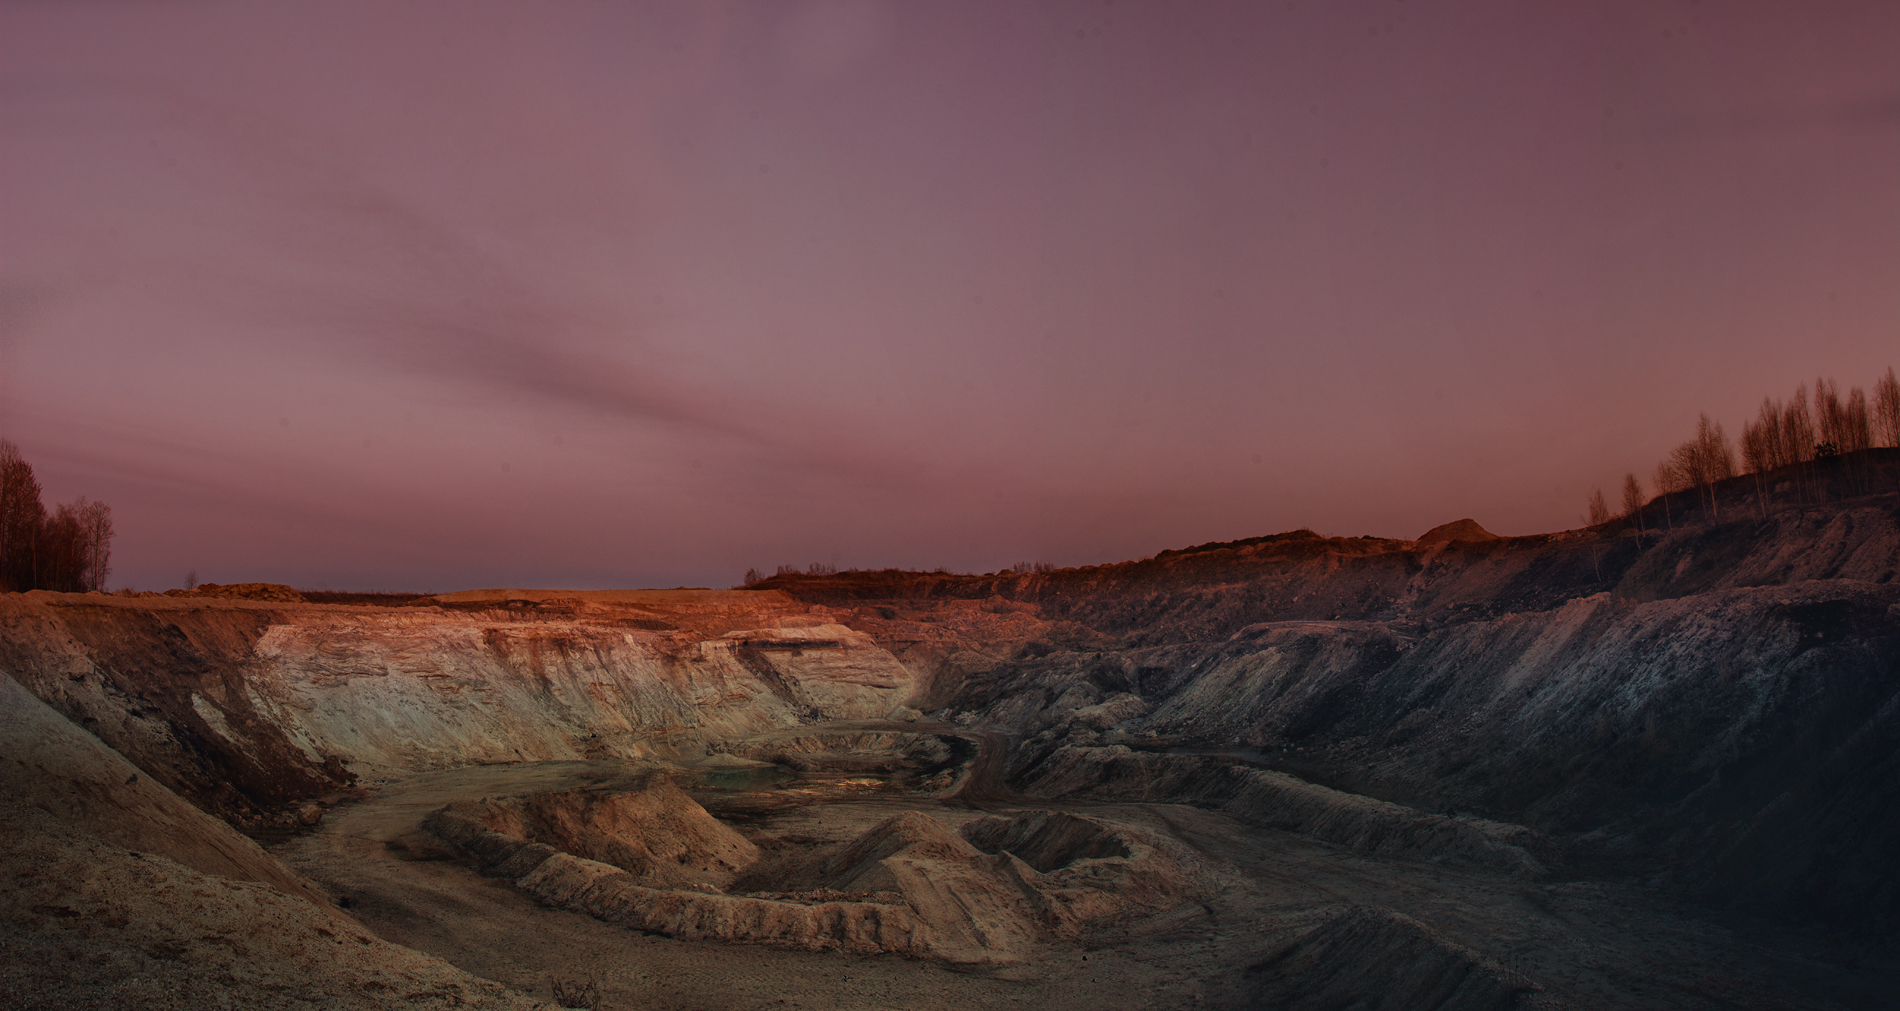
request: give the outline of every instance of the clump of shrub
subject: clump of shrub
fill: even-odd
[[[590,978],[583,981],[557,976],[551,979],[551,988],[555,1001],[563,1008],[599,1009],[602,999],[597,980]]]

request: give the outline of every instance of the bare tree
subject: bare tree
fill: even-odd
[[[51,519],[42,526],[36,566],[35,584],[38,588],[63,592],[80,592],[84,590],[83,574],[88,553],[84,531],[76,504],[61,504]]]
[[[1845,410],[1832,379],[1818,378],[1815,386],[1814,407],[1815,419],[1819,434],[1819,443],[1831,447],[1833,452],[1825,455],[1835,455],[1841,452],[1842,433],[1845,423]]]
[[[1779,405],[1765,397],[1758,411],[1757,421],[1750,423],[1745,422],[1741,447],[1745,473],[1755,476],[1756,498],[1763,520],[1767,515],[1766,487],[1764,475],[1785,465],[1782,454],[1782,436]]]
[[[1602,493],[1600,489],[1595,489],[1588,498],[1586,518],[1589,526],[1594,527],[1608,522],[1612,516]]]
[[[112,570],[110,566],[110,547],[114,532],[110,506],[103,502],[94,501],[86,504],[81,514],[81,522],[87,536],[88,548],[84,578],[86,589],[103,592]]]
[[[1726,436],[1721,433],[1720,424],[1712,423],[1705,412],[1699,418],[1696,436],[1677,449],[1678,466],[1687,475],[1691,488],[1705,491],[1715,481],[1728,476],[1733,469],[1732,455],[1727,448]]]
[[[1733,448],[1721,424],[1713,421],[1704,412],[1699,419],[1697,440],[1701,450],[1701,458],[1705,467],[1705,483],[1712,483],[1736,476],[1736,462]]]
[[[1780,402],[1765,397],[1758,413],[1758,424],[1761,429],[1769,469],[1777,469],[1796,462],[1786,440],[1782,419],[1785,411]]]
[[[41,488],[30,465],[21,457],[15,444],[0,439],[0,589],[26,590],[36,587],[37,555],[46,518],[41,499]]]
[[[1658,463],[1654,475],[1654,483],[1659,497],[1665,505],[1665,518],[1668,529],[1673,530],[1673,522],[1669,500],[1670,495],[1686,487],[1682,477],[1669,458]]]
[[[1850,390],[1843,412],[1839,442],[1842,454],[1861,451],[1872,447],[1871,419],[1866,396],[1860,388],[1855,387]]]
[[[53,519],[43,526],[39,583],[42,588],[71,592],[102,590],[109,573],[110,543],[113,533],[110,507],[102,502],[90,501],[83,496],[72,503],[59,506]]]
[[[1900,447],[1900,381],[1896,380],[1894,371],[1890,366],[1885,376],[1876,381],[1871,423],[1878,445],[1890,447]]]
[[[1713,517],[1718,516],[1715,484],[1735,475],[1734,452],[1721,425],[1704,413],[1700,416],[1696,436],[1675,448],[1657,470],[1657,484],[1665,493],[1693,489],[1701,491]]]
[[[1641,511],[1644,504],[1643,490],[1641,484],[1633,473],[1626,473],[1622,491],[1623,516],[1630,519],[1636,524],[1639,534],[1643,531]]]
[[[1759,408],[1756,422],[1745,423],[1741,449],[1745,472],[1759,474],[1768,472],[1795,462],[1787,452],[1782,423],[1783,409],[1779,403],[1765,397]]]
[[[1782,410],[1782,424],[1784,451],[1788,454],[1789,462],[1808,462],[1814,458],[1817,440],[1816,426],[1809,406],[1806,385],[1802,384]]]

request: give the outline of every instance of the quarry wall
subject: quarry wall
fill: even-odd
[[[517,590],[474,591],[402,608],[37,593],[0,597],[0,668],[61,716],[203,810],[254,833],[295,829],[303,805],[370,778],[470,764],[694,754],[720,742],[804,724],[923,710],[1007,737],[1010,784],[1032,794],[1190,802],[1380,853],[1464,852],[1466,861],[1515,874],[1646,873],[1713,902],[1893,928],[1900,899],[1900,496],[1880,491],[1815,505],[1673,514],[1668,528],[1608,527],[1535,537],[1419,542],[1287,534],[1177,551],[1122,566],[970,577],[876,573],[778,578],[748,591],[594,594]]]
[[[189,599],[135,599],[37,592],[0,597],[0,667],[62,714],[198,805],[254,831],[284,820],[297,802],[348,788],[355,778],[475,764],[662,755],[811,720],[882,717],[910,698],[913,676],[867,635],[815,617],[773,595],[712,613],[697,608],[671,623],[648,611],[610,605],[560,611],[459,610],[436,607],[376,608]]]

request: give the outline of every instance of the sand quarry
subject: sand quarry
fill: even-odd
[[[31,593],[0,601],[1,873],[0,1002],[9,1007],[341,1007],[862,1008],[1865,1008],[1889,1006],[1896,973],[1892,760],[1900,599],[1893,503],[1879,499],[1765,529],[1688,528],[1665,536],[1396,542],[1290,536],[1200,548],[1130,567],[986,577],[844,574],[740,591],[476,591],[386,607],[227,597],[127,598]]]

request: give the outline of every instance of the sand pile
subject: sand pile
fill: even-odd
[[[637,790],[612,792],[584,789],[535,794],[519,798],[456,803],[443,810],[488,830],[548,846],[575,856],[608,864],[628,872],[643,885],[658,888],[723,888],[759,857],[757,847],[677,789],[664,775],[654,774]]]

